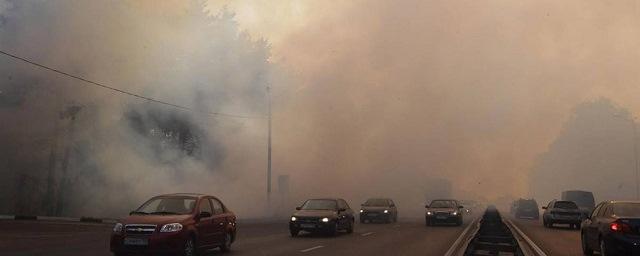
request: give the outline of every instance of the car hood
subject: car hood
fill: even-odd
[[[155,224],[157,225],[171,223],[181,223],[193,217],[190,215],[145,215],[139,214],[141,215],[131,215],[127,217],[123,220],[123,224]]]
[[[368,211],[380,211],[387,210],[391,209],[389,207],[381,206],[362,206],[362,209]]]
[[[328,217],[335,216],[337,215],[336,211],[330,210],[298,210],[293,213],[293,216],[300,217]]]

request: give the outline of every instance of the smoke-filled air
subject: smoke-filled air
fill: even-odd
[[[520,197],[537,197],[541,203],[559,197],[563,189],[593,190],[597,201],[615,198],[632,199],[637,195],[633,130],[640,114],[640,3],[636,1],[547,0],[505,1],[438,1],[404,0],[307,1],[275,0],[144,1],[0,0],[0,50],[15,56],[0,55],[0,212],[40,215],[117,217],[125,215],[153,195],[178,192],[207,193],[221,198],[241,219],[286,216],[307,197],[344,197],[354,208],[370,197],[392,197],[407,216],[422,216],[426,201],[437,198],[455,198],[502,204]],[[267,197],[269,115],[271,119],[271,196]]]

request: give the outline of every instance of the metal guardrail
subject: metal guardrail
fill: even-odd
[[[479,223],[481,218],[479,217],[473,220],[463,231],[446,253],[445,252],[444,256],[456,256],[463,255],[468,245],[471,240],[475,235],[480,227]]]
[[[520,229],[509,219],[502,220],[507,224],[507,226],[511,229],[522,248],[525,256],[547,256],[547,254],[539,247]]]
[[[526,256],[547,256],[530,238],[511,221],[502,217],[498,211],[494,208],[488,208],[482,217],[476,219],[469,224],[446,253],[445,256],[465,256],[488,255],[503,255]]]

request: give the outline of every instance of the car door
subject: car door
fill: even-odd
[[[393,217],[395,218],[397,215],[397,209],[394,202],[392,201],[394,200],[389,199],[388,201],[391,211]]]
[[[213,223],[214,217],[213,219],[214,212],[212,206],[210,202],[207,198],[200,199],[199,212],[198,210],[199,216],[203,216],[198,218],[198,222],[196,224],[196,228],[198,232],[198,247],[207,247],[212,245],[213,241],[213,235],[215,227]],[[202,214],[204,213],[208,213],[209,217],[204,217]]]
[[[600,203],[594,210],[591,215],[590,219],[585,221],[585,234],[587,242],[591,248],[597,248],[599,245],[598,237],[599,235],[599,229],[598,225],[599,221],[599,216],[603,209],[607,205],[604,203]]]
[[[213,229],[213,234],[212,236],[215,244],[223,244],[224,242],[225,230],[227,222],[224,208],[222,204],[218,199],[214,198],[209,198],[213,206],[214,215],[213,218],[213,222],[215,227]]]
[[[350,225],[351,220],[354,219],[354,211],[353,211],[345,200],[342,200],[346,210],[346,219],[345,221],[347,225]]]
[[[599,217],[600,215],[598,229],[599,233],[598,233],[600,236],[604,236],[610,233],[610,223],[614,221],[613,212],[613,204],[609,203],[600,211]]]
[[[349,210],[348,206],[344,200],[340,199],[339,201],[338,199],[338,208],[341,209],[345,209],[345,211],[343,211],[339,212],[338,217],[339,224],[342,228],[346,228],[350,219],[349,216]]]
[[[553,208],[555,201],[556,200],[552,200],[552,201],[548,203],[548,204],[544,210],[543,215],[543,219],[549,220],[550,216],[551,209]]]

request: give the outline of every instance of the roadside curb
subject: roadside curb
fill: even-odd
[[[110,218],[81,217],[65,217],[43,216],[21,215],[0,215],[0,220],[16,220],[39,221],[53,221],[72,222],[95,223],[102,223],[113,224],[117,222],[118,220]]]

